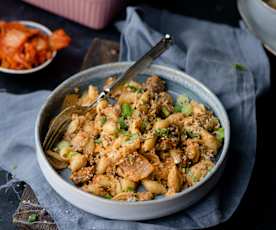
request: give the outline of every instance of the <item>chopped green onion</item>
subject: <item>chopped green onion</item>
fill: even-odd
[[[174,108],[174,112],[182,112],[182,106],[178,104],[175,104]]]
[[[198,138],[199,136],[200,135],[196,133],[191,130],[185,130],[185,134],[190,138]]]
[[[122,109],[121,116],[127,118],[125,117],[130,117],[132,114],[133,110],[131,106],[129,104],[125,103],[126,104],[122,104],[122,108],[120,109]]]
[[[131,144],[132,143],[137,139],[139,135],[136,133],[132,133],[134,134],[130,134],[128,140],[124,143],[128,144]]]
[[[163,115],[166,117],[168,117],[170,114],[169,110],[166,108],[168,107],[162,106],[161,110]]]
[[[28,223],[32,223],[36,221],[38,219],[38,215],[34,213],[28,216]]]
[[[224,138],[224,128],[220,127],[222,128],[218,128],[215,132],[215,133],[217,140],[220,140],[218,141],[222,142]]]
[[[80,153],[73,151],[72,151],[68,153],[67,152],[66,157],[70,159],[74,156],[80,154]]]
[[[142,93],[144,92],[144,89],[143,88],[139,88],[136,86],[130,83],[129,83],[127,87],[133,91],[133,92]]]
[[[103,197],[106,199],[112,199],[112,196],[109,194],[108,194]]]
[[[237,70],[242,72],[247,70],[246,66],[242,64],[236,63],[237,64],[233,64],[233,68],[235,68]]]
[[[176,103],[174,107],[174,112],[181,112],[188,116],[191,115],[192,111],[192,106],[189,101],[189,98],[185,95],[181,95],[179,96],[178,97]]]
[[[155,132],[156,136],[159,137],[168,137],[170,132],[169,129],[165,128],[158,128],[160,129],[156,129]]]
[[[136,92],[139,93],[144,93],[144,89],[143,88],[139,88],[139,90],[138,88]]]
[[[149,124],[148,120],[144,119],[142,122],[141,127],[141,131],[144,132]]]
[[[194,183],[198,181],[198,179],[192,174],[191,170],[188,170],[188,174],[191,178]]]
[[[63,140],[59,142],[56,147],[58,151],[60,151],[65,148],[68,147],[70,147],[70,143],[67,141]]]
[[[104,116],[100,117],[101,126],[102,125],[104,125],[105,124],[107,120],[106,116]]]
[[[132,187],[127,187],[126,192],[134,192],[134,188]]]
[[[97,139],[96,139],[93,141],[97,144],[101,144],[102,142],[103,141],[99,138]]]
[[[128,129],[128,125],[126,123],[124,119],[124,117],[119,117],[118,121],[120,128],[120,130],[124,130]]]
[[[182,106],[189,103],[189,98],[185,95],[179,95],[177,98],[177,104],[181,105]]]

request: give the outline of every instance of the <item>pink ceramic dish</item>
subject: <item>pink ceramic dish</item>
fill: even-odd
[[[123,5],[123,0],[22,0],[24,1],[41,8],[79,23],[94,29],[101,29],[105,27],[119,11]]]

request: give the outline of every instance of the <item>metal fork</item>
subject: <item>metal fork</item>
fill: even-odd
[[[47,133],[43,143],[43,148],[45,151],[51,149],[58,140],[63,134],[67,128],[72,119],[72,114],[76,114],[81,115],[93,109],[102,98],[108,97],[111,93],[113,91],[118,87],[124,84],[136,76],[145,69],[157,58],[166,50],[169,48],[172,43],[172,38],[170,35],[166,34],[163,38],[142,57],[131,66],[125,73],[120,76],[109,86],[102,91],[99,95],[94,102],[93,102],[88,106],[81,106],[77,105],[71,106],[66,108],[55,117],[52,121],[50,125]]]

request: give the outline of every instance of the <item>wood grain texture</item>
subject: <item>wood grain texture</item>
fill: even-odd
[[[51,217],[44,208],[40,206],[36,197],[30,186],[26,185],[26,187],[21,197],[20,203],[13,217],[13,223],[17,225],[20,230],[56,230],[58,229]],[[119,44],[113,41],[96,38],[94,38],[84,58],[81,68],[81,71],[97,65],[109,63],[118,61],[119,48]],[[29,223],[28,220],[29,215],[33,214],[34,212],[37,216],[37,221],[33,223]]]

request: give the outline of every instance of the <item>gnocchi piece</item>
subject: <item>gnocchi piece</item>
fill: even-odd
[[[200,133],[203,144],[208,148],[215,154],[216,154],[221,144],[216,138],[216,137],[211,134],[207,131],[203,129],[202,128]]]
[[[145,152],[151,151],[154,148],[157,138],[154,134],[150,133],[148,134],[147,135],[145,139],[145,141],[142,146],[142,150]]]
[[[167,191],[165,187],[160,183],[159,182],[147,179],[143,179],[145,180],[142,180],[142,183],[145,189],[150,192],[157,195],[160,194],[165,194]]]
[[[102,156],[97,164],[96,171],[97,174],[103,174],[105,173],[107,168],[111,163],[110,159],[108,157],[104,156]]]
[[[170,170],[168,176],[168,180],[167,185],[168,183],[169,190],[176,193],[176,192],[180,192],[182,188],[184,180],[184,178],[182,174],[175,165]]]
[[[137,94],[133,92],[123,92],[120,96],[118,100],[118,103],[121,104],[135,104],[137,100]]]
[[[70,163],[69,168],[70,168],[72,172],[74,172],[85,166],[86,166],[87,162],[87,159],[85,155],[78,154],[74,154],[76,155],[73,155],[70,161]]]
[[[89,140],[89,137],[87,133],[83,131],[79,131],[76,135],[71,141],[72,146],[75,151],[82,151],[85,146]]]
[[[200,157],[200,152],[199,145],[197,141],[194,141],[190,139],[186,141],[187,145],[187,146],[185,150],[186,154],[188,158],[189,159],[196,163],[196,161],[197,163]]]
[[[103,134],[108,135],[112,135],[117,134],[118,130],[117,125],[114,121],[107,121],[103,126]]]
[[[132,181],[125,178],[121,178],[119,179],[121,186],[121,188],[123,192],[131,192],[135,191],[136,187],[136,183]]]
[[[154,125],[154,129],[161,129],[168,128],[170,124],[170,122],[166,119],[162,120],[160,120],[156,121]]]
[[[210,170],[214,167],[214,163],[212,161],[208,160],[201,160],[201,161],[191,167],[186,176],[187,180],[187,181],[190,186],[193,185],[199,181],[203,179],[203,177],[205,177],[209,171]]]
[[[182,154],[183,154],[182,150],[178,149],[171,149],[169,153],[170,153],[170,155],[172,158],[174,163],[177,164],[181,163],[182,159]]]
[[[119,167],[122,171],[123,176],[128,179],[132,181],[137,182],[149,176],[153,170],[153,167],[146,158],[141,155],[137,153],[132,153],[134,154],[130,154],[125,157],[123,162],[119,164]]]
[[[192,100],[190,104],[192,105],[193,114],[196,116],[205,114],[206,112],[205,106],[204,105],[197,102],[193,100]]]

